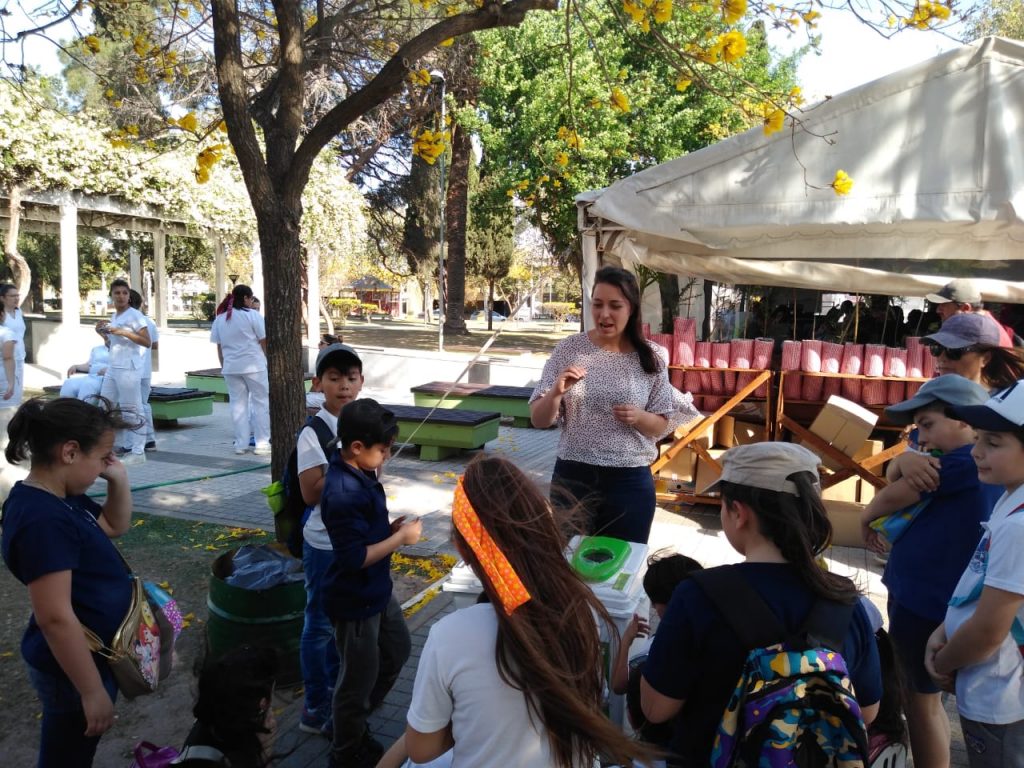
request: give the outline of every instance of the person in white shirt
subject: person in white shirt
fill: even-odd
[[[146,422],[145,433],[145,451],[155,451],[156,447],[152,408],[149,402],[152,384],[152,353],[159,347],[159,336],[155,323],[145,312],[143,297],[133,288],[130,292],[130,304],[133,308],[142,312],[147,324],[151,345],[146,351],[141,379],[141,395]]]
[[[236,454],[245,454],[249,448],[250,424],[250,410],[252,414],[252,429],[255,440],[254,454],[270,455],[269,383],[267,370],[265,325],[262,316],[251,308],[252,290],[246,285],[236,285],[231,293],[220,303],[211,331],[211,341],[216,344],[229,397],[234,431],[234,450]]]
[[[975,428],[976,438],[972,452],[981,482],[1006,488],[983,528],[981,539],[951,598],[944,622],[932,635],[926,647],[925,667],[940,687],[955,692],[970,768],[1024,768],[1024,661],[1021,648],[1024,644],[1024,378],[997,392],[983,405],[950,407],[949,414]]]
[[[24,363],[26,356],[24,340],[26,329],[23,313],[20,309],[21,298],[17,287],[12,284],[0,284],[0,301],[4,308],[3,325],[12,331],[15,337],[16,344],[14,352],[15,368],[15,388],[11,400],[13,406],[21,403],[24,383]]]
[[[613,632],[611,618],[595,593],[575,573],[565,557],[566,540],[560,522],[535,484],[508,460],[482,453],[467,466],[464,478],[457,483],[452,511],[452,538],[460,554],[480,580],[488,602],[459,610],[439,620],[431,629],[418,665],[404,738],[405,754],[420,764],[452,750],[452,768],[495,766],[506,768],[581,768],[594,765],[600,756],[626,766],[653,757],[651,748],[626,736],[602,711],[605,666],[595,616]]]
[[[89,401],[99,395],[102,387],[103,378],[109,364],[109,337],[103,337],[105,341],[92,349],[87,362],[70,366],[67,372],[67,378],[60,388],[60,397],[69,397]]]
[[[97,324],[97,331],[110,339],[110,361],[100,392],[101,396],[117,405],[124,414],[127,421],[137,424],[135,428],[122,431],[118,436],[118,444],[122,447],[123,463],[140,463],[145,461],[145,432],[141,380],[145,364],[145,354],[151,343],[147,323],[142,313],[130,306],[130,287],[127,281],[118,278],[111,283],[111,292],[115,313],[112,319]]]

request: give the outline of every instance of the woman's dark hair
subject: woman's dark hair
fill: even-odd
[[[0,283],[0,298],[4,298],[9,292],[13,290],[17,290],[17,286],[13,284],[7,283]]]
[[[134,309],[139,310],[141,309],[143,302],[143,298],[141,294],[134,289],[129,289],[129,306]]]
[[[338,343],[342,343],[342,337],[338,335],[334,335],[325,333],[321,337],[321,342],[324,344],[329,345]]]
[[[852,603],[858,599],[859,592],[849,579],[829,572],[819,564],[819,558],[831,542],[833,530],[820,496],[817,475],[802,470],[786,477],[796,486],[799,495],[762,489],[724,481],[720,485],[723,501],[727,506],[740,501],[751,507],[757,516],[759,532],[777,546],[785,560],[796,568],[803,582],[819,597],[843,603]]]
[[[978,351],[989,354],[989,362],[984,365],[981,374],[984,386],[991,390],[1003,389],[1014,384],[1019,380],[1024,379],[1024,359],[1018,349],[993,346],[977,347]]]
[[[253,297],[253,292],[249,286],[241,284],[237,284],[232,290],[222,301],[218,306],[216,310],[216,315],[227,313],[230,320],[231,309],[245,309],[245,299]]]
[[[46,466],[56,461],[55,448],[69,441],[77,441],[82,451],[89,452],[106,432],[135,428],[140,425],[126,419],[124,414],[104,398],[98,397],[88,402],[74,398],[63,397],[52,400],[37,398],[30,399],[20,406],[8,425],[9,442],[5,450],[6,461],[15,464],[29,457],[34,465]]]
[[[232,766],[244,766],[248,768],[263,768],[269,764],[271,756],[266,754],[259,735],[270,733],[265,725],[267,706],[271,705],[278,666],[277,654],[273,649],[242,645],[203,665],[198,679],[198,697],[193,709],[194,716],[214,743],[210,745],[222,751]]]
[[[672,553],[655,552],[648,560],[648,568],[643,580],[643,587],[652,604],[667,604],[670,600],[674,591],[678,584],[687,579],[691,573],[704,569],[699,562],[684,555]]]
[[[641,296],[639,286],[634,275],[624,269],[608,266],[597,271],[594,278],[594,285],[607,284],[618,288],[630,305],[630,315],[625,328],[624,334],[635,349],[643,370],[650,375],[660,370],[659,359],[643,335],[641,321]]]
[[[110,286],[110,290],[111,296],[114,289],[119,287],[123,287],[131,291],[130,285],[127,280],[121,278],[117,278],[111,282]]]
[[[563,521],[557,520],[536,485],[510,462],[499,457],[480,455],[467,466],[462,486],[485,529],[506,557],[532,598],[508,615],[500,606],[500,598],[471,548],[456,528],[452,533],[458,548],[481,581],[499,620],[495,662],[502,680],[525,695],[529,710],[548,737],[554,765],[563,768],[591,764],[598,755],[625,765],[654,756],[648,747],[626,737],[601,710],[605,663],[594,616],[614,634],[616,628],[603,604],[566,561]]]

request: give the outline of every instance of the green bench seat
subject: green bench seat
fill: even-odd
[[[212,368],[186,372],[186,387],[195,389],[212,394],[213,398],[219,402],[228,402],[228,391],[221,368]],[[306,373],[304,383],[305,391],[310,392],[313,375]]]
[[[473,411],[497,411],[504,417],[512,418],[514,427],[532,427],[530,419],[529,399],[533,391],[532,387],[463,383],[452,386],[451,382],[436,381],[410,388],[417,406],[437,407],[447,409],[461,409]],[[441,400],[450,387],[451,392]]]
[[[189,388],[152,387],[148,401],[152,409],[154,424],[158,426],[170,426],[176,424],[178,419],[199,416],[212,415],[214,398],[211,393]],[[44,387],[44,392],[47,397],[57,397],[61,389],[60,385],[49,385]]]
[[[430,415],[430,407],[402,405],[384,405],[396,415],[399,427],[399,432],[396,442],[420,446],[420,459],[434,461],[440,460],[456,454],[462,450],[470,450],[483,447],[487,442],[498,437],[501,413],[463,410],[437,409]]]

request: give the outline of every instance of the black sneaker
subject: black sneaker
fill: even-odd
[[[144,448],[146,452],[154,452],[158,449],[155,441],[149,441],[145,443]]]
[[[115,447],[113,450],[114,455],[119,457],[127,455],[131,452],[131,448],[121,447]]]

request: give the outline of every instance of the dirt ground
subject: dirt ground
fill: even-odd
[[[206,603],[211,563],[226,551],[242,545],[268,543],[273,535],[265,532],[150,516],[136,515],[131,530],[118,541],[127,560],[143,578],[159,583],[168,582],[188,624],[177,641],[174,671],[155,694],[129,701],[121,697],[116,704],[117,723],[101,740],[95,763],[98,768],[128,768],[134,744],[144,739],[159,745],[180,745],[192,722],[191,710],[195,691],[193,670],[205,647]],[[30,612],[27,590],[4,568],[0,568],[0,701],[0,765],[4,768],[30,768],[35,765],[38,747],[40,708],[20,654],[20,643]],[[446,563],[403,556],[394,565],[395,594],[400,603],[417,594],[448,568]],[[302,695],[300,686],[275,697],[283,706]]]

